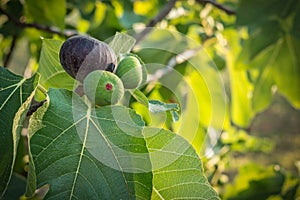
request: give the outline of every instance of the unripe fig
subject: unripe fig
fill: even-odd
[[[124,93],[124,87],[119,77],[118,77],[114,74],[110,72],[101,70],[97,70],[92,72],[84,79],[83,86],[84,92],[88,99],[96,105],[102,106],[107,105],[111,105],[115,104],[123,97]]]
[[[97,40],[91,37],[79,35],[68,38],[61,47],[59,55],[60,60],[61,64],[68,74],[83,83],[84,78],[91,72],[95,70],[105,70],[113,72],[116,65],[117,58],[113,50],[105,43]]]
[[[128,56],[123,59],[120,62],[116,70],[116,75],[121,78],[122,81],[125,89],[134,89],[140,86],[141,83],[143,79],[143,71],[142,66],[140,62],[136,57],[132,56]]]

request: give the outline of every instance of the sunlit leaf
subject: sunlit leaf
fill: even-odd
[[[153,173],[153,184],[152,199],[219,199],[216,193],[210,185],[203,173],[201,161],[196,153],[190,144],[180,136],[166,130],[153,128],[146,128],[143,133],[145,137],[150,154],[150,158],[152,163]]]
[[[117,32],[114,37],[113,39],[109,44],[112,49],[113,49],[116,54],[117,55],[122,54],[126,54],[130,52],[133,47],[135,43],[135,39],[132,37],[128,35],[123,33],[119,33]]]
[[[5,69],[0,67],[0,132],[0,181],[0,198],[3,195],[9,183],[15,161],[19,139],[26,114],[35,90],[39,76],[35,75],[28,79],[22,77],[14,74]]]
[[[231,113],[232,121],[237,125],[243,127],[247,127],[250,123],[254,115],[254,113],[252,109],[252,98],[253,86],[250,82],[247,75],[247,71],[243,70],[238,70],[234,69],[234,64],[230,64],[229,67],[229,73],[231,80]]]
[[[43,39],[43,43],[40,60],[39,61],[39,67],[38,71],[41,75],[41,77],[40,84],[44,86],[46,89],[53,88],[64,88],[69,90],[73,90],[75,81],[70,75],[66,73],[66,72],[61,65],[59,59],[59,51],[63,41],[50,39]]]

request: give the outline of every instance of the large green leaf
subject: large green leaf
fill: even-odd
[[[203,173],[201,161],[189,143],[179,136],[169,131],[144,127],[144,123],[141,119],[133,110],[120,106],[109,106],[93,109],[89,103],[70,91],[54,89],[50,89],[48,103],[35,112],[30,122],[30,140],[31,164],[30,172],[35,173],[38,188],[48,183],[50,188],[45,198],[72,199],[76,198],[103,199],[150,199],[151,195],[153,199],[190,198],[218,199],[217,195],[208,182]],[[34,185],[35,180],[28,180]],[[152,179],[152,169],[155,175]],[[33,174],[30,178],[35,178]]]
[[[43,39],[43,43],[40,60],[39,61],[39,67],[38,71],[41,75],[41,77],[40,84],[44,86],[46,89],[53,88],[64,88],[69,90],[73,90],[74,88],[74,84],[75,80],[68,74],[66,72],[61,65],[59,59],[59,51],[63,41],[50,39]]]
[[[121,106],[109,106],[93,109],[89,102],[84,102],[77,94],[64,90],[50,89],[49,94],[49,99],[50,103],[46,104],[35,113],[30,123],[30,128],[31,174],[30,178],[34,178],[34,171],[36,175],[37,188],[49,183],[50,189],[45,198],[68,199],[129,199],[134,198],[147,199],[151,196],[152,188],[152,180],[151,165],[146,143],[142,135],[142,131],[144,123],[141,119],[134,111]],[[35,180],[30,179],[29,182],[34,184]],[[34,188],[30,188],[31,192]]]
[[[14,74],[5,69],[0,66],[0,181],[0,197],[3,195],[10,180],[16,156],[18,143],[21,132],[23,122],[26,115],[26,112],[31,101],[39,76],[35,75],[28,79],[22,77]]]
[[[59,0],[50,0],[52,1],[44,0],[39,0],[38,2],[34,0],[26,0],[25,3],[26,12],[26,16],[34,22],[40,23],[41,24],[51,26],[56,26],[60,28],[60,29],[64,29],[64,20],[66,12],[66,1],[64,0],[63,1]]]
[[[144,130],[143,134],[145,136],[151,159],[153,171],[153,184],[152,199],[220,199],[208,182],[204,174],[201,161],[192,146],[185,140],[182,137],[164,129],[150,128],[149,127]]]

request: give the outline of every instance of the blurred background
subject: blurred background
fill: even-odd
[[[136,38],[136,44],[132,51],[139,55],[146,64],[150,80],[142,89],[149,99],[156,99],[167,102],[180,104],[180,120],[173,123],[170,116],[150,115],[138,102],[131,101],[129,105],[142,115],[148,125],[167,128],[183,136],[192,144],[202,160],[206,176],[223,199],[267,199],[272,200],[300,198],[299,180],[300,170],[300,36],[300,0],[251,0],[129,0],[88,0],[84,1],[76,0],[0,0],[0,65],[28,78],[42,67],[40,61],[44,38],[63,40],[75,34],[86,34],[103,41],[109,40],[117,32],[124,32]],[[26,163],[21,153],[14,170],[26,177]],[[21,144],[20,151],[24,148]]]

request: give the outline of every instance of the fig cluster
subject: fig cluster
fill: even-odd
[[[125,89],[133,89],[137,88],[142,84],[144,75],[145,74],[144,67],[141,63],[140,59],[136,56],[131,55],[125,56],[117,65],[117,56],[111,47],[105,43],[91,37],[79,35],[68,38],[62,45],[59,54],[60,62],[62,66],[69,75],[79,81],[82,85],[84,95],[86,95],[90,101],[99,106],[112,105],[118,103],[121,98],[123,97]]]

